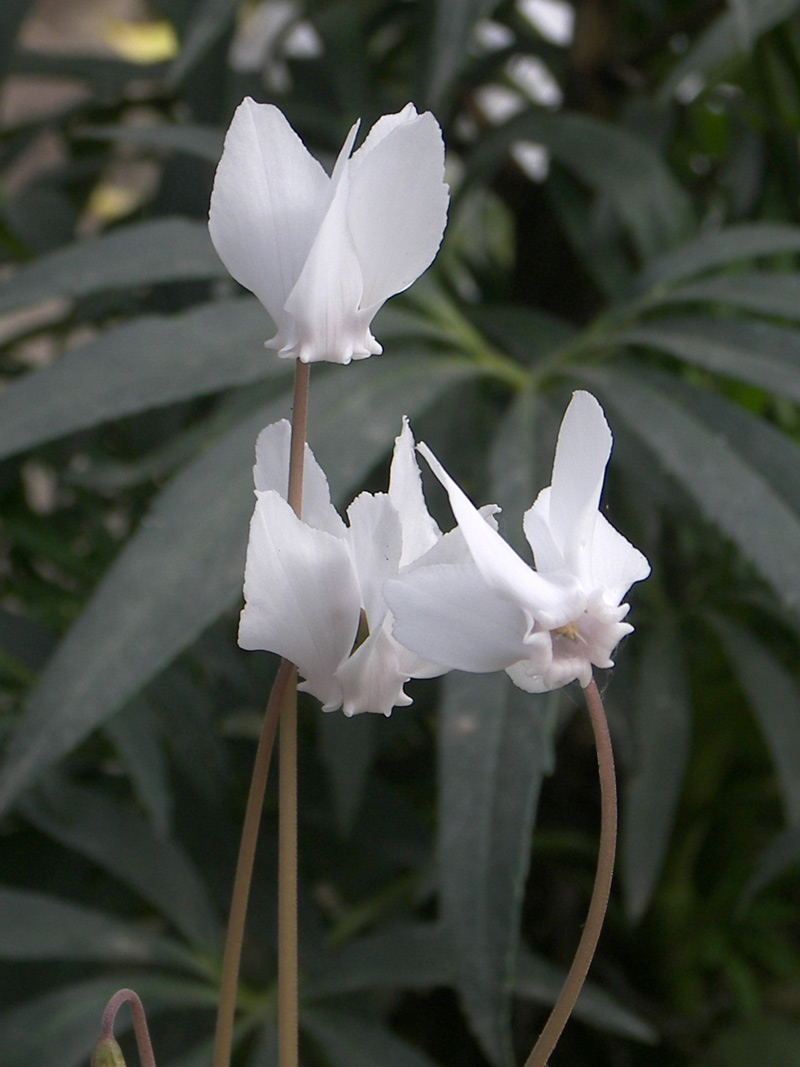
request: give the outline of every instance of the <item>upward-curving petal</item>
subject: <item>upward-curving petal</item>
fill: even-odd
[[[603,590],[604,598],[607,603],[619,604],[634,583],[646,579],[650,573],[650,565],[645,556],[637,549],[600,514],[598,516],[592,548],[592,574],[594,586]]]
[[[592,395],[584,391],[575,391],[561,423],[555,454],[549,503],[549,524],[554,541],[562,551],[567,567],[583,580],[587,577],[586,568],[607,465],[612,445],[611,433],[600,405]]]
[[[567,624],[583,610],[584,598],[579,585],[571,575],[558,573],[545,577],[533,571],[489,524],[456,483],[447,473],[427,446],[420,443],[419,449],[446,490],[455,516],[477,567],[488,586],[511,601],[518,603],[547,629],[556,628]]]
[[[284,304],[299,276],[328,206],[330,180],[321,165],[313,158],[278,108],[246,98],[238,107],[227,134],[212,193],[208,226],[214,246],[230,274],[261,301],[281,331],[285,319]]]
[[[351,159],[348,222],[364,281],[361,305],[371,317],[389,297],[408,288],[431,263],[440,245],[446,221],[449,192],[444,180],[444,147],[440,129],[433,115],[427,112],[419,115],[410,103],[397,115],[385,116],[376,123],[363,145]]]
[[[420,557],[432,548],[442,536],[436,523],[429,513],[424,498],[420,471],[416,458],[414,440],[408,420],[404,418],[401,434],[396,438],[390,472],[388,496],[399,516],[402,530],[402,554],[399,566],[404,566]]]
[[[288,492],[288,481],[291,429],[290,423],[284,419],[268,426],[261,431],[256,442],[256,463],[254,467],[255,487],[257,491],[275,490],[286,500]],[[326,476],[306,443],[305,449],[303,487],[302,518],[309,525],[343,539],[347,536],[346,526],[331,502],[329,485]]]

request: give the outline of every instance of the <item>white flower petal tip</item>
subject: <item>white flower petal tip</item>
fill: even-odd
[[[444,146],[438,122],[429,111],[419,115],[412,104],[377,121],[359,149],[352,153],[359,124],[352,126],[330,177],[311,155],[278,108],[246,99],[236,108],[215,177],[209,212],[209,231],[216,250],[231,275],[259,298],[276,325],[276,334],[265,344],[283,358],[348,363],[383,351],[369,329],[373,318],[386,300],[409,287],[432,263],[441,242],[447,218],[449,191],[444,181]]]
[[[410,678],[440,675],[447,668],[403,648],[391,634],[391,616],[382,590],[387,581],[398,576],[401,566],[412,564],[444,540],[426,510],[408,422],[395,442],[389,494],[360,494],[347,509],[349,525],[345,524],[331,503],[327,479],[310,450],[306,447],[302,520],[287,504],[290,428],[285,420],[265,428],[258,437],[255,468],[256,504],[250,528],[244,583],[245,606],[240,618],[239,643],[243,648],[272,651],[295,663],[303,680],[298,689],[319,698],[325,712],[341,709],[347,717],[367,711],[390,715],[393,708],[411,704],[403,687]]]
[[[611,526],[598,509],[613,439],[600,403],[589,393],[577,391],[568,406],[558,436],[551,486],[543,490],[525,516],[525,533],[533,551],[537,571],[528,566],[489,523],[487,514],[478,511],[424,443],[417,446],[446,490],[463,540],[454,543],[447,559],[442,548],[437,548],[386,585],[386,595],[395,618],[394,635],[413,652],[429,655],[449,667],[478,672],[504,668],[516,685],[530,692],[546,692],[576,680],[584,687],[590,683],[593,668],[613,667],[612,652],[633,627],[625,621],[629,606],[621,601],[633,583],[648,577],[651,568],[645,557]],[[468,558],[456,557],[463,544]]]

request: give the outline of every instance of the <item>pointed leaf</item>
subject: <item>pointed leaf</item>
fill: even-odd
[[[653,1028],[623,1006],[612,996],[588,981],[583,987],[576,1003],[573,1014],[575,1018],[599,1029],[625,1036],[652,1045],[659,1039]],[[519,954],[514,989],[520,997],[547,1004],[554,1004],[564,984],[567,972],[523,949]]]
[[[321,760],[326,770],[336,812],[339,831],[344,836],[348,835],[361,802],[368,773],[376,755],[378,722],[376,715],[361,715],[348,719],[339,715],[325,715],[318,722],[317,726]]]
[[[794,400],[800,400],[800,332],[764,323],[729,319],[721,320],[697,317],[666,319],[622,331],[618,336],[620,343],[655,348],[710,371],[747,382]]]
[[[400,988],[425,989],[452,984],[453,977],[447,941],[443,928],[437,923],[410,923],[382,930],[348,944],[325,962],[303,987],[304,998],[310,1000],[367,990]]]
[[[519,919],[537,801],[546,755],[542,727],[558,693],[535,698],[515,688],[505,674],[470,675],[454,673],[445,677],[439,740],[440,781],[438,854],[441,914],[454,958],[457,987],[472,1027],[493,1063],[509,1062],[511,978],[519,932]]]
[[[644,914],[658,879],[672,829],[679,791],[682,783],[690,745],[690,706],[686,670],[678,627],[668,618],[664,618],[654,629],[646,633],[647,643],[642,656],[634,726],[635,762],[626,788],[622,836],[622,881],[629,915],[635,922]]]
[[[768,223],[743,223],[705,234],[686,242],[649,263],[635,281],[634,295],[644,294],[660,285],[677,282],[728,263],[800,251],[800,227]]]
[[[664,304],[683,303],[710,303],[727,305],[758,314],[773,316],[796,321],[800,318],[800,276],[793,273],[784,273],[775,271],[713,276],[685,284],[664,294],[660,302]]]
[[[76,136],[92,140],[104,140],[132,144],[146,149],[181,152],[216,164],[221,156],[223,145],[223,132],[215,127],[160,123],[142,126],[127,124],[112,126],[86,126],[77,131]]]
[[[133,925],[92,909],[37,892],[0,887],[0,959],[12,961],[35,960],[72,960],[143,963],[172,963],[183,958],[178,945],[148,935]]]
[[[82,297],[96,292],[189,279],[208,279],[228,276],[214,250],[205,224],[180,218],[168,218],[133,224],[101,236],[80,241],[49,254],[22,268],[0,287],[0,313],[55,297]]]
[[[119,713],[107,722],[104,730],[114,746],[129,777],[138,798],[147,812],[156,834],[162,838],[169,833],[172,815],[172,796],[169,772],[164,745],[153,708],[141,698],[132,714]]]
[[[432,26],[425,36],[428,43],[423,97],[427,106],[435,109],[440,106],[453,81],[467,61],[476,22],[480,19],[489,16],[500,0],[428,0],[428,13]]]
[[[145,316],[106,333],[84,345],[69,350],[53,364],[19,379],[0,394],[0,456],[7,456],[43,442],[120,417],[158,406],[273,376],[288,376],[291,370],[264,350],[263,343],[270,330],[270,322],[259,302],[249,299],[214,302],[175,317]]]
[[[788,821],[793,826],[800,826],[800,690],[789,672],[761,641],[751,633],[727,619],[715,613],[711,621],[726,651],[732,667],[756,715],[776,768]]]
[[[778,835],[759,856],[752,876],[744,890],[739,906],[741,911],[746,910],[753,898],[765,887],[791,867],[800,863],[800,826],[795,825],[788,828]]]
[[[26,799],[23,813],[34,825],[69,849],[93,861],[161,911],[189,941],[204,950],[217,950],[220,931],[208,893],[197,871],[178,843],[172,839],[158,837],[152,827],[132,811],[92,790],[61,787]]]
[[[646,259],[669,247],[689,232],[692,226],[691,206],[687,195],[659,156],[647,142],[620,127],[582,114],[562,112],[552,116],[528,110],[484,137],[467,161],[468,181],[484,178],[500,164],[515,142],[528,140],[545,145],[556,159],[586,185],[607,197],[614,211],[630,234],[640,255]]]
[[[397,1067],[436,1067],[434,1061],[387,1029],[372,1022],[338,1011],[315,1009],[301,1012],[301,1026],[323,1049],[327,1062],[333,1067]]]

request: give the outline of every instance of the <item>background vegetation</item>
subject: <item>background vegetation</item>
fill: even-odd
[[[552,1067],[786,1067],[800,1063],[800,674],[800,327],[799,222],[800,2],[787,0],[580,0],[575,5],[481,0],[275,0],[259,8],[232,0],[151,0],[148,6],[4,0],[0,9],[0,375],[0,569],[0,721],[5,753],[0,769],[0,1057],[3,1067],[73,1067],[86,1062],[105,1001],[121,984],[136,987],[148,1007],[162,1067],[209,1064],[222,931],[255,739],[274,664],[270,655],[240,653],[235,643],[256,431],[288,411],[291,369],[261,348],[271,329],[263,308],[229,282],[208,241],[204,217],[224,129],[244,93],[279,104],[316,154],[331,160],[350,124],[415,103],[433,109],[444,127],[453,200],[446,240],[434,269],[375,323],[386,354],[358,366],[313,369],[311,442],[342,504],[364,485],[380,487],[403,413],[478,501],[502,503],[504,532],[519,545],[521,513],[548,480],[555,433],[571,388],[589,387],[603,402],[617,438],[605,498],[611,520],[652,560],[654,576],[631,594],[636,633],[604,682],[620,766],[623,814],[617,885],[592,979]],[[307,1067],[506,1067],[527,1055],[574,950],[593,878],[598,810],[595,755],[577,691],[530,699],[498,676],[456,675],[411,686],[415,704],[390,718],[323,716],[312,701],[301,709],[302,1055]],[[270,798],[247,938],[237,1063],[274,1064],[274,794]],[[433,509],[450,525],[442,494],[428,484]]]

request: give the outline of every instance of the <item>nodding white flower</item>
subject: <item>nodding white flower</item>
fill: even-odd
[[[598,508],[613,439],[600,404],[588,392],[575,392],[560,427],[551,485],[542,491],[524,517],[524,529],[537,569],[529,567],[482,516],[425,445],[418,446],[446,491],[471,557],[468,565],[413,565],[385,586],[385,597],[395,617],[394,635],[402,644],[452,668],[477,672],[505,669],[516,685],[532,693],[552,690],[577,679],[584,688],[591,680],[592,666],[611,668],[613,649],[633,627],[624,620],[630,607],[621,602],[631,585],[647,577],[651,569],[645,557],[608,523]]]
[[[284,358],[345,363],[383,351],[370,331],[371,321],[386,299],[408,288],[433,260],[441,242],[447,216],[448,188],[444,183],[444,149],[440,127],[431,113],[418,114],[412,103],[396,114],[381,117],[375,124],[361,147],[351,156],[359,124],[352,126],[330,176],[310,153],[277,107],[246,98],[234,113],[216,175],[210,205],[209,230],[217,252],[231,275],[259,298],[277,326],[277,334],[265,344]]]
[[[295,663],[304,680],[299,688],[319,698],[326,712],[342,708],[347,716],[367,711],[390,714],[393,707],[412,703],[402,688],[411,677],[433,677],[447,669],[403,648],[391,634],[391,616],[382,595],[383,584],[404,566],[429,553],[466,554],[464,545],[441,534],[425,505],[411,431],[406,421],[396,439],[387,494],[361,493],[349,506],[347,526],[331,503],[327,479],[307,445],[305,452],[302,519],[298,518],[287,502],[290,426],[286,420],[268,426],[258,437],[255,468],[256,504],[250,528],[244,584],[245,605],[240,618],[239,643],[242,648],[270,650]]]

